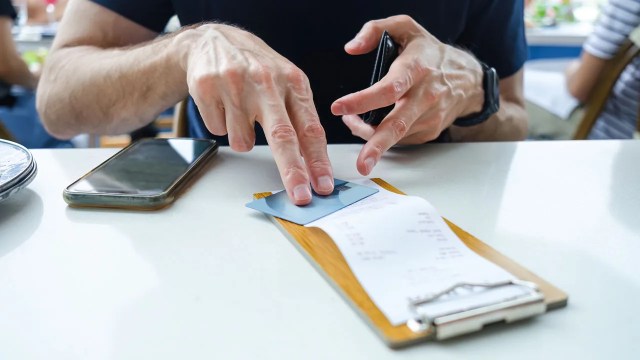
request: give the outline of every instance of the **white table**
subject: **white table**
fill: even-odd
[[[580,22],[579,23],[563,24],[551,27],[546,27],[526,28],[526,36],[528,45],[565,46],[582,46],[582,45],[588,36],[593,30],[593,23]]]
[[[171,207],[158,213],[68,209],[60,193],[70,182],[112,154],[114,150],[35,150],[40,173],[28,189],[0,206],[0,359],[478,359],[635,358],[640,349],[640,141],[596,141],[592,142],[538,142],[435,145],[389,152],[373,173],[407,192],[427,198],[449,219],[570,294],[569,307],[520,324],[495,327],[474,335],[442,343],[427,343],[402,350],[389,350],[334,290],[266,217],[244,207],[253,192],[282,188],[268,148],[260,147],[241,155],[223,147],[208,172]],[[336,178],[355,178],[358,146],[330,146]]]

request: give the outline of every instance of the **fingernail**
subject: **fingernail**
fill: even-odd
[[[318,190],[323,191],[330,191],[332,190],[334,185],[333,180],[330,176],[322,176],[318,178]]]
[[[295,187],[293,192],[294,198],[297,201],[302,201],[311,199],[311,193],[308,185],[299,185]]]
[[[365,159],[365,161],[364,162],[367,173],[370,173],[375,165],[376,163],[375,159],[370,157],[370,158]]]
[[[345,105],[341,103],[336,103],[337,108],[338,112],[339,113],[334,115],[347,115],[347,109]]]

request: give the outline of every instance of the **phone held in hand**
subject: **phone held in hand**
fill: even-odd
[[[181,189],[187,184],[217,151],[218,147],[216,140],[179,138],[169,139],[157,139],[143,139],[131,144],[114,155],[70,185],[63,192],[64,199],[70,206],[120,208],[142,210],[152,210],[164,207],[172,203]]]
[[[377,49],[373,72],[370,84],[372,86],[383,78],[388,72],[393,62],[399,55],[399,46],[391,37],[389,33],[385,30],[382,35]],[[368,124],[376,126],[380,124],[385,117],[391,112],[395,105],[393,104],[386,107],[372,110],[362,115],[363,121]]]

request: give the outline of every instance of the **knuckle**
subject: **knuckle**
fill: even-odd
[[[406,14],[401,14],[399,15],[393,16],[390,18],[394,23],[402,25],[408,25],[406,24],[416,27],[420,25],[410,16]]]
[[[303,129],[303,136],[306,138],[311,138],[316,139],[325,138],[325,133],[324,129],[319,121],[314,121],[305,125]]]
[[[204,74],[195,76],[192,82],[196,92],[204,99],[208,99],[212,97],[215,92],[216,86],[218,79],[215,74],[209,73],[211,74]]]
[[[308,167],[312,172],[317,169],[326,169],[331,167],[330,161],[328,159],[324,158],[323,159],[319,159],[307,160],[307,165]]]
[[[260,64],[255,64],[251,66],[250,71],[250,77],[253,82],[260,84],[267,84],[272,83],[272,70],[269,66],[265,64],[259,63]]]
[[[405,86],[404,80],[396,79],[384,85],[382,90],[382,94],[384,98],[389,100],[393,100],[394,102],[400,98],[404,91],[403,90]]]
[[[379,143],[373,143],[372,145],[371,143],[370,151],[372,152],[376,159],[380,159],[384,153],[385,151],[384,147]]]
[[[402,78],[394,80],[393,84],[394,92],[394,96],[396,100],[410,87],[411,83],[411,77],[409,73],[406,73]]]
[[[286,167],[283,172],[283,177],[286,179],[290,179],[301,178],[305,179],[307,178],[306,171],[301,165],[297,164],[291,164]]]
[[[295,66],[289,66],[284,69],[284,74],[286,79],[288,83],[296,89],[305,89],[309,83],[306,74],[302,70]]]
[[[400,118],[395,117],[391,119],[390,120],[389,125],[393,132],[396,141],[402,139],[406,134],[408,130],[408,128],[407,124],[404,120]]]
[[[277,124],[271,128],[270,135],[273,140],[277,142],[297,142],[296,134],[295,130],[291,124]]]
[[[243,73],[239,68],[235,67],[225,67],[220,70],[220,77],[232,82],[239,81],[243,78]]]
[[[397,16],[397,21],[404,23],[410,23],[414,22],[413,18],[410,16],[406,14],[402,14]]]
[[[380,21],[378,20],[371,20],[369,21],[368,21],[364,24],[362,29],[365,30],[372,30],[377,29]]]
[[[398,94],[402,92],[407,86],[406,84],[407,82],[406,78],[401,78],[403,79],[398,79],[393,82],[393,86],[394,94]]]
[[[430,90],[425,91],[423,95],[423,100],[424,100],[426,104],[430,105],[437,104],[439,101],[441,96],[439,92],[434,89],[430,89]]]

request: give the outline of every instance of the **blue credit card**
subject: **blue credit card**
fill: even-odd
[[[312,200],[309,204],[301,206],[294,205],[288,197],[286,191],[282,191],[266,197],[247,203],[246,206],[270,215],[281,218],[300,225],[305,225],[339,210],[354,203],[378,192],[378,189],[372,188],[338,179],[334,179],[334,191],[329,195],[319,195],[313,192]]]

